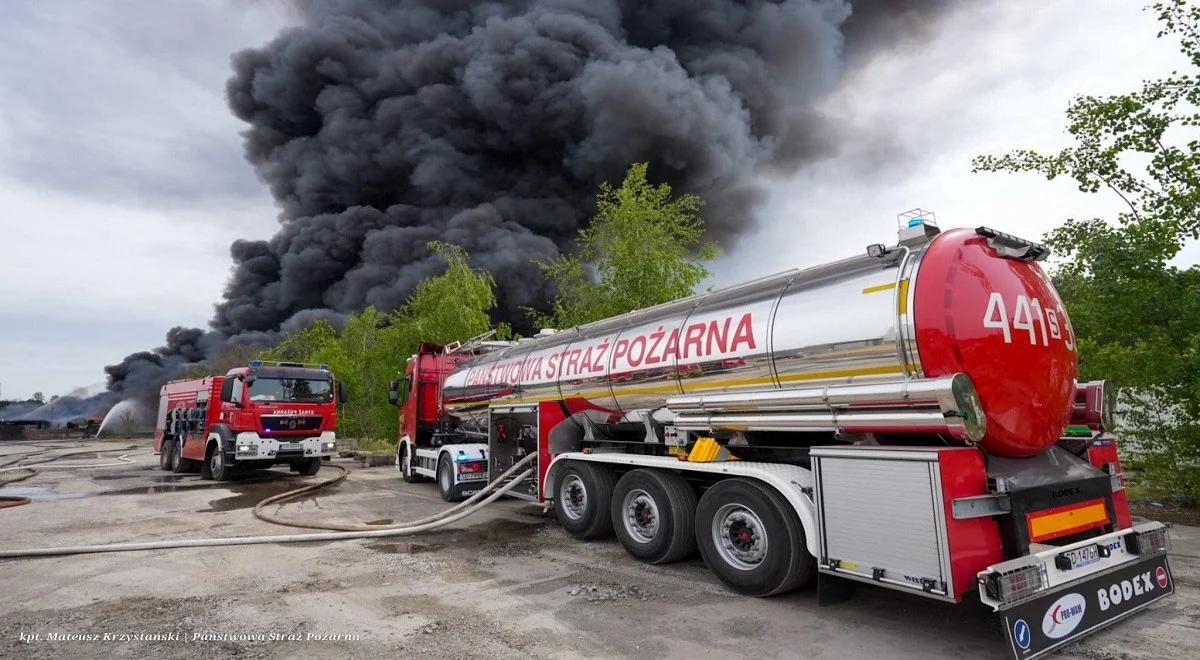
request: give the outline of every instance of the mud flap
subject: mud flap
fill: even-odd
[[[1161,554],[1116,567],[1075,583],[1070,583],[1043,595],[1001,611],[1006,638],[1014,660],[1027,660],[1040,656],[1112,624],[1173,593],[1174,585],[1167,556]]]

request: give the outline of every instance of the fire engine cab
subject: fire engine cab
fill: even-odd
[[[154,446],[160,457],[160,467],[178,473],[199,471],[204,478],[225,482],[240,470],[265,468],[277,464],[288,464],[291,469],[304,475],[314,475],[319,471],[322,461],[334,455],[336,444],[337,406],[346,400],[344,383],[336,380],[327,366],[254,360],[246,366],[232,369],[224,375],[168,382],[161,387]]]

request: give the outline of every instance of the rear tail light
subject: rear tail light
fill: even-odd
[[[1004,573],[993,572],[980,580],[989,597],[1007,604],[1013,603],[1024,599],[1044,589],[1047,583],[1043,564],[1039,563],[1011,570]]]
[[[457,469],[460,474],[465,473],[472,473],[483,472],[485,468],[484,462],[480,461],[474,462],[462,462],[457,464]]]
[[[1129,552],[1141,555],[1151,555],[1165,553],[1169,550],[1170,545],[1168,532],[1168,528],[1164,526],[1153,530],[1142,532],[1133,532],[1125,536],[1126,547]]]

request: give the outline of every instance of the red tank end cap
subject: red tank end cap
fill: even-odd
[[[1064,306],[1043,269],[1035,262],[1000,257],[983,236],[967,229],[956,229],[937,235],[921,259],[914,292],[914,321],[918,351],[925,376],[933,377],[962,372],[972,377],[984,409],[987,427],[981,446],[988,452],[999,456],[1022,457],[1034,455],[1059,439],[1069,420],[1077,373],[1074,336]]]

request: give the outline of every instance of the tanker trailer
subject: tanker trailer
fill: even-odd
[[[736,592],[759,596],[780,593],[816,578],[823,600],[833,600],[860,582],[953,602],[978,588],[981,600],[1013,618],[1009,643],[1019,658],[1046,651],[1154,601],[1171,590],[1164,525],[1131,523],[1111,429],[1097,422],[1085,442],[1062,437],[1078,406],[1075,345],[1067,312],[1039,263],[1049,252],[1044,246],[987,228],[941,231],[921,212],[901,218],[900,241],[837,262],[783,273],[589,324],[507,344],[480,342],[429,350],[410,359],[407,390],[436,383],[436,410],[416,421],[424,430],[402,436],[397,464],[433,443],[477,449],[494,476],[530,453],[537,453],[537,476],[515,492],[532,501],[551,501],[563,529],[580,539],[615,534],[629,553],[644,561],[664,564],[698,551],[717,578]],[[1043,632],[1022,623],[1070,594],[1092,600],[1070,627],[1062,621]],[[1162,572],[1162,580],[1117,603],[1097,596],[1105,578]]]

